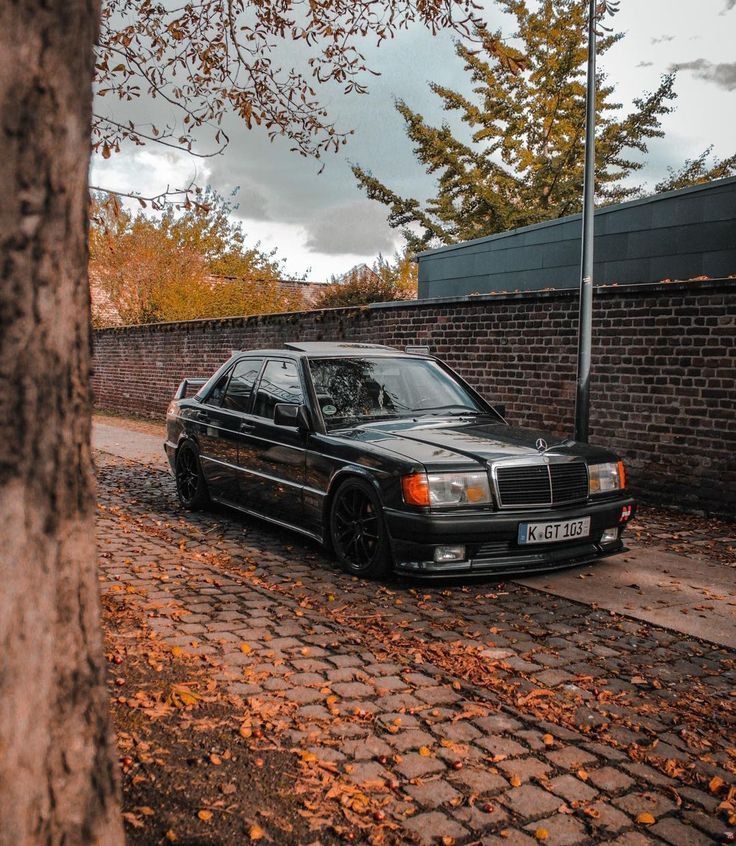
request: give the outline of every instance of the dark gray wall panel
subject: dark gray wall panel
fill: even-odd
[[[598,284],[634,284],[655,282],[661,279],[687,279],[697,276],[726,277],[736,273],[736,178],[729,178],[644,199],[599,209],[595,216],[596,254],[594,281]],[[419,254],[419,299],[505,291],[524,291],[578,287],[579,280],[581,219],[578,215]]]

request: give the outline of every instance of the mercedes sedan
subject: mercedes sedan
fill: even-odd
[[[176,482],[179,499],[186,508],[199,509],[214,501],[314,538],[332,549],[343,568],[351,574],[379,578],[393,571],[423,576],[520,573],[584,563],[623,551],[622,530],[634,514],[635,502],[627,493],[623,462],[609,450],[506,424],[503,407],[491,405],[443,362],[423,352],[414,355],[371,343],[289,343],[282,349],[237,352],[209,379],[184,379],[168,409],[165,448]],[[189,387],[197,387],[196,395],[186,397]]]

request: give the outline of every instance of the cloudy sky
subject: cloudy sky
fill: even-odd
[[[237,213],[250,242],[260,241],[265,248],[275,247],[286,260],[286,273],[307,275],[320,282],[382,252],[389,255],[401,242],[400,236],[386,224],[386,208],[365,198],[349,169],[354,161],[400,193],[421,198],[431,191],[431,182],[414,159],[400,119],[393,106],[396,97],[404,99],[417,111],[438,124],[444,116],[426,82],[434,81],[467,91],[467,80],[448,34],[433,37],[418,26],[378,48],[367,48],[369,65],[382,73],[371,81],[369,95],[345,95],[331,90],[322,96],[338,126],[355,131],[344,151],[316,163],[289,152],[287,142],[270,143],[264,132],[230,124],[231,144],[224,154],[214,159],[196,159],[154,146],[128,149],[106,160],[96,156],[92,165],[91,184],[107,188],[151,194],[170,185],[183,186],[193,178],[225,194],[237,187]],[[677,69],[675,112],[663,118],[664,138],[653,140],[641,181],[653,184],[668,171],[712,145],[716,154],[724,158],[736,150],[736,63],[732,49],[736,32],[736,0],[622,0],[614,25],[627,36],[599,61],[626,106],[633,98],[656,87],[662,74]],[[492,27],[512,32],[513,26],[488,1],[486,17]],[[138,106],[159,117],[161,106],[157,102]]]

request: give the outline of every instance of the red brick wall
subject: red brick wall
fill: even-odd
[[[505,403],[509,422],[570,435],[574,410],[577,316],[577,295],[568,291],[548,291],[311,312],[106,329],[95,331],[94,386],[98,408],[162,418],[169,400],[183,376],[208,376],[236,349],[278,347],[286,340],[355,340],[393,345],[427,344],[491,400]],[[646,498],[722,513],[736,513],[736,279],[702,282],[599,288],[595,293],[591,431],[591,441],[612,447],[626,459],[632,485]]]

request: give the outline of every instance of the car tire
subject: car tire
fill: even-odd
[[[343,570],[348,574],[374,579],[382,579],[392,570],[392,558],[388,533],[383,515],[382,505],[376,492],[370,484],[360,479],[352,478],[342,483],[333,497],[330,508],[329,531],[332,548]]]
[[[180,503],[189,510],[200,510],[209,504],[210,500],[206,482],[202,471],[198,448],[190,441],[185,441],[177,450],[175,464],[175,476],[177,493]]]

